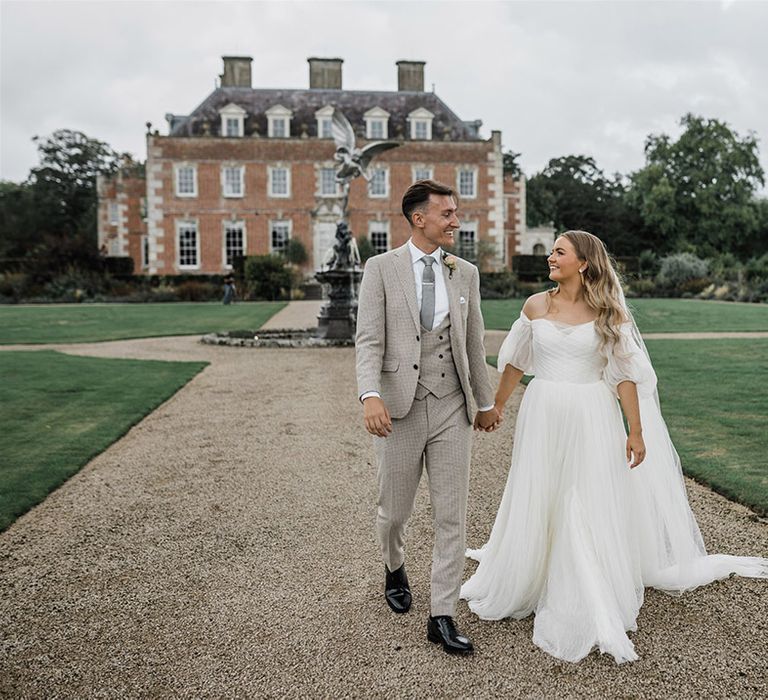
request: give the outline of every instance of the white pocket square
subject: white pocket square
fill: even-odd
[[[466,302],[466,301],[465,297],[461,296],[459,299],[459,303],[461,304],[465,304]]]

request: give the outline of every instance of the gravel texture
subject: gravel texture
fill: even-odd
[[[372,451],[356,398],[353,349],[259,350],[204,346],[187,336],[60,347],[84,355],[162,359],[205,359],[212,363],[195,379],[0,536],[0,696],[27,698],[221,697],[282,697],[767,698],[768,582],[733,578],[676,598],[649,590],[633,636],[641,660],[620,666],[595,652],[577,666],[556,661],[531,644],[532,620],[481,622],[460,602],[457,625],[474,640],[478,652],[468,659],[450,657],[425,640],[432,533],[426,487],[422,483],[407,539],[407,563],[415,600],[410,615],[394,616],[383,601],[383,572],[375,539],[375,480]],[[499,432],[475,437],[469,511],[469,543],[476,547],[487,537],[504,485],[512,444],[514,409]],[[745,509],[689,481],[690,497],[710,551],[768,556],[768,526]],[[523,390],[518,388],[509,408],[515,408]]]

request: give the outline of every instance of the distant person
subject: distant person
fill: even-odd
[[[235,299],[236,293],[236,288],[235,284],[234,277],[230,275],[225,278],[224,283],[224,291],[223,304],[228,305],[232,303]]]
[[[476,572],[461,588],[461,597],[469,601],[469,608],[482,619],[523,618],[535,613],[532,642],[556,658],[576,663],[596,648],[621,663],[639,658],[626,632],[635,630],[646,586],[677,594],[734,574],[768,578],[768,559],[717,554],[708,556],[687,498],[680,462],[659,409],[656,375],[627,305],[616,273],[602,241],[585,231],[566,231],[555,242],[548,260],[553,289],[529,297],[498,353],[498,369],[503,372],[494,404],[499,415],[524,373],[535,375],[525,392],[517,417],[512,460],[503,498],[486,546],[467,552],[480,562]],[[626,433],[619,402],[629,425]]]

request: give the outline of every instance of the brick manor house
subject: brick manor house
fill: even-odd
[[[349,202],[350,226],[356,236],[367,235],[377,253],[404,244],[410,233],[400,210],[401,193],[416,179],[433,178],[453,185],[461,195],[459,255],[481,260],[488,269],[508,268],[511,256],[551,245],[551,234],[525,230],[525,180],[503,175],[501,133],[493,130],[489,140],[479,136],[480,121],[463,121],[435,94],[424,90],[424,62],[397,61],[398,91],[342,90],[342,58],[309,58],[309,89],[256,89],[251,86],[251,57],[223,57],[223,73],[218,87],[188,116],[167,114],[168,135],[162,136],[148,124],[145,174],[137,177],[135,167],[99,179],[98,243],[103,255],[132,258],[136,274],[217,274],[230,270],[234,257],[283,251],[291,238],[302,241],[309,255],[306,272],[319,267],[333,239],[341,210],[341,194],[335,178],[330,116],[335,106],[343,112],[355,130],[358,147],[372,140],[397,140],[401,145],[375,159],[371,182],[358,178],[352,183]]]

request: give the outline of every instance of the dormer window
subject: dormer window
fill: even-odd
[[[435,115],[425,108],[419,108],[408,114],[408,120],[410,127],[410,138],[413,140],[432,140],[432,122]]]
[[[221,119],[221,135],[225,137],[244,137],[244,120],[247,112],[244,109],[233,103],[230,103],[223,108],[219,112]]]
[[[379,107],[374,107],[363,114],[366,125],[366,138],[373,140],[384,140],[388,138],[388,122],[390,115],[387,111]]]
[[[333,106],[328,105],[316,111],[315,116],[317,120],[317,130],[318,138],[325,139],[329,139],[333,137],[332,128],[332,117],[334,109]]]
[[[268,122],[268,137],[273,138],[286,138],[290,137],[290,122],[292,118],[292,111],[281,105],[275,105],[266,111]]]

